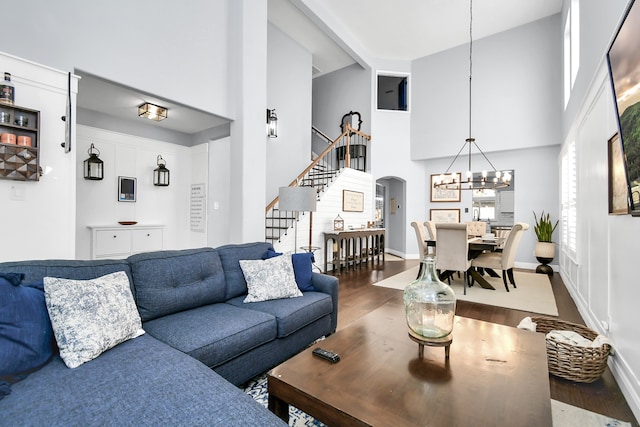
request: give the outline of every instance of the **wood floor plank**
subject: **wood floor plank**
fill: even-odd
[[[379,264],[369,264],[335,274],[339,281],[339,298],[338,329],[342,328],[389,301],[402,302],[402,291],[394,289],[372,286],[373,283],[383,280],[417,265],[418,260],[394,260]],[[589,384],[577,383],[550,375],[550,398],[624,421],[631,422],[634,427],[640,427],[608,367],[601,379]],[[457,315],[514,327],[526,316],[536,315],[534,313],[462,301],[458,301],[456,309]],[[551,281],[560,319],[581,324],[585,324],[558,273],[554,274]]]

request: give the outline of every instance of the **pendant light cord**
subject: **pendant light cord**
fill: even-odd
[[[470,38],[469,49],[469,139],[473,138],[472,137],[471,128],[472,130],[472,59],[473,39],[472,32],[473,10],[473,0],[470,0],[470,17],[469,34]]]

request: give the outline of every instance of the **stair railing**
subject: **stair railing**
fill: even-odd
[[[342,168],[352,168],[365,171],[366,167],[366,154],[368,143],[371,139],[371,136],[352,128],[349,123],[345,123],[345,131],[339,136],[291,182],[287,186],[313,186],[319,194],[333,181]],[[281,211],[277,209],[278,197],[276,196],[266,207],[266,218],[265,222],[266,230],[266,241],[277,242],[284,233],[292,226],[295,219],[295,212]]]

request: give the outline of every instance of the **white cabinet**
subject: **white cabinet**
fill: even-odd
[[[125,226],[87,226],[91,231],[91,259],[118,258],[125,258],[136,253],[154,251],[163,249],[163,225],[127,225]]]

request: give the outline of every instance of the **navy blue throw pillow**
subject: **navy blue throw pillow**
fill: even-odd
[[[22,284],[16,283],[14,273],[0,273],[0,377],[7,377],[16,376],[39,367],[46,363],[53,354],[53,333],[45,302],[42,282],[30,284]]]
[[[292,262],[294,271],[295,279],[299,289],[303,292],[308,291],[316,291],[312,283],[312,267],[315,260],[314,254],[310,252],[311,253],[300,253],[292,254]],[[262,259],[267,259],[282,255],[283,254],[270,249],[268,249],[266,253],[262,257]]]
[[[292,254],[292,261],[296,282],[300,290],[304,292],[307,291],[316,291],[312,283],[312,266],[315,261],[314,254],[310,252],[308,253],[300,253]]]
[[[283,254],[272,249],[268,249],[267,251],[262,257],[263,260],[275,257],[282,255]]]

